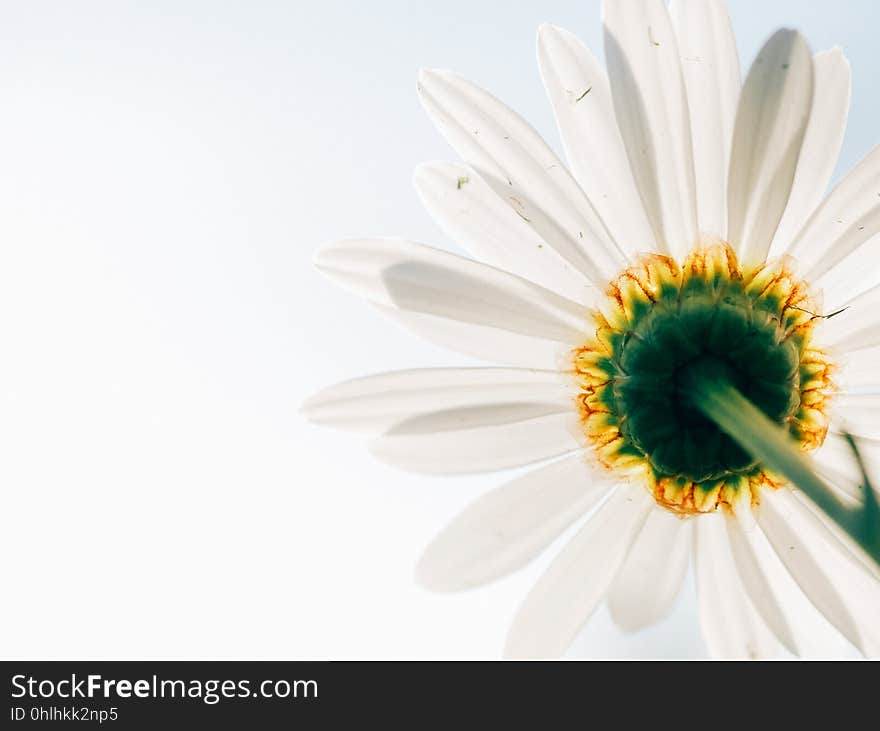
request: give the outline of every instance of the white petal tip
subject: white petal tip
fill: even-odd
[[[333,397],[334,385],[309,395],[296,409],[298,416],[314,424],[322,426],[336,426],[339,417],[334,418],[335,406],[338,400]]]
[[[459,173],[462,175],[466,174],[464,166],[453,162],[443,161],[426,161],[417,165],[414,169],[412,179],[414,184],[418,189],[424,183],[436,178],[446,176],[453,177]]]
[[[312,422],[316,422],[315,415],[320,409],[320,404],[318,403],[316,398],[318,394],[309,397],[297,407],[296,412],[299,417]]]
[[[401,454],[399,448],[389,447],[387,440],[381,436],[369,441],[367,448],[370,455],[376,460],[384,465],[406,473],[426,477],[445,477],[468,473],[464,470],[458,472],[446,470],[442,464],[434,464],[420,460],[413,465],[407,455]]]
[[[562,29],[557,26],[550,23],[543,23],[538,27],[537,34],[539,43],[546,41],[551,37],[559,33]]]
[[[662,618],[646,618],[635,616],[625,611],[616,608],[609,604],[609,610],[614,624],[623,632],[627,634],[634,634],[653,625]]]
[[[786,28],[784,27],[779,29],[771,36],[766,45],[773,43],[789,43],[793,44],[798,42],[802,43],[806,46],[808,46],[806,38],[799,30],[792,28]]]
[[[568,31],[558,26],[548,23],[544,23],[539,27],[537,35],[537,45],[539,57],[539,63],[548,63],[550,60],[549,55],[560,46],[575,39],[575,37]]]
[[[338,253],[344,247],[344,242],[341,241],[325,242],[317,247],[312,257],[312,263],[315,268],[323,272],[330,268]]]
[[[843,49],[839,45],[818,53],[815,56],[816,61],[826,61],[838,64],[840,68],[845,70],[851,73],[851,64]]]
[[[471,587],[459,585],[450,577],[445,574],[441,567],[437,566],[428,549],[416,565],[413,576],[415,583],[423,589],[434,594],[449,594],[461,592]]]
[[[432,176],[433,173],[436,169],[436,164],[424,162],[417,165],[413,171],[411,181],[417,192],[424,188]]]
[[[418,75],[418,85],[420,91],[442,81],[452,79],[455,75],[452,71],[441,69],[422,67]]]

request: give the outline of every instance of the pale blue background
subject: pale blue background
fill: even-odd
[[[374,0],[370,2],[33,2],[0,3],[0,421],[0,483],[3,493],[0,569],[4,590],[0,642],[5,657],[494,657],[500,653],[506,626],[547,559],[485,590],[456,597],[426,595],[412,583],[411,569],[424,543],[462,506],[501,478],[442,480],[408,477],[373,462],[359,439],[311,428],[295,412],[305,395],[336,380],[389,369],[465,362],[404,334],[314,274],[309,259],[319,241],[354,235],[400,235],[451,247],[419,206],[409,179],[417,162],[454,156],[421,112],[414,90],[419,66],[451,67],[494,91],[559,146],[535,63],[535,29],[545,20],[570,28],[601,52],[598,1],[554,0],[507,2]],[[817,51],[839,43],[854,64],[854,102],[840,170],[849,168],[880,138],[878,6],[873,1],[733,0],[731,10],[745,66],[765,38],[781,24],[800,28]],[[703,654],[691,586],[661,627],[629,637],[614,629],[603,608],[592,621],[574,653],[589,656],[699,657]]]

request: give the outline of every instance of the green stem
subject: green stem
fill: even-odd
[[[880,514],[876,495],[868,479],[853,440],[849,439],[864,475],[865,505],[854,509],[842,503],[815,473],[806,457],[786,430],[771,420],[728,382],[704,373],[693,372],[691,397],[694,404],[744,449],[768,469],[783,476],[804,493],[862,547],[867,554],[880,565]]]

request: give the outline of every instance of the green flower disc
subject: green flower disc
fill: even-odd
[[[805,346],[803,339],[782,321],[785,304],[772,297],[755,297],[746,292],[740,280],[710,281],[693,276],[681,287],[661,292],[659,298],[634,309],[630,327],[613,341],[611,387],[603,391],[608,406],[615,415],[629,447],[647,458],[658,477],[683,477],[697,483],[721,480],[734,475],[746,475],[758,469],[756,461],[691,404],[692,379],[727,380],[774,422],[785,425],[798,411],[801,400],[800,365]]]

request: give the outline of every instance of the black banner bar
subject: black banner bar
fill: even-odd
[[[390,726],[418,729],[449,723],[450,731],[475,727],[493,729],[502,721],[514,721],[514,727],[608,727],[643,718],[651,723],[707,715],[729,721],[742,712],[747,720],[759,707],[765,724],[775,710],[785,710],[789,722],[799,711],[816,709],[822,698],[803,691],[817,685],[827,690],[826,670],[815,663],[605,662],[11,662],[1,662],[6,704],[0,717],[0,727],[13,729],[44,725],[116,729],[223,728],[382,728]],[[871,685],[877,664],[836,664],[834,675],[847,685],[847,698],[855,697],[860,684],[841,679],[840,675],[861,676],[862,685]]]

